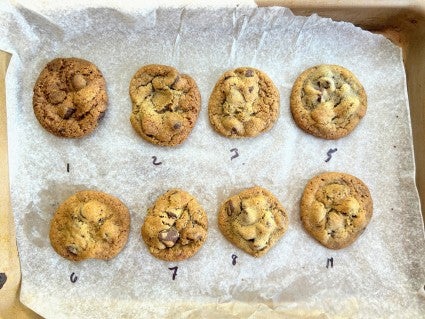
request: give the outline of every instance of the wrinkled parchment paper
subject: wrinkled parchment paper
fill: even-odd
[[[414,160],[405,76],[400,49],[381,36],[364,31],[352,25],[318,17],[297,17],[285,8],[256,8],[245,6],[217,9],[208,8],[138,9],[96,5],[70,6],[66,9],[2,4],[0,15],[0,48],[13,54],[7,77],[7,101],[11,190],[22,271],[21,301],[46,318],[155,318],[244,318],[284,318],[371,317],[420,318],[425,312],[425,300],[420,296],[425,282],[424,267],[425,245],[418,196],[414,181]],[[107,113],[94,133],[80,140],[57,138],[41,128],[32,111],[32,88],[39,73],[48,61],[58,56],[86,58],[96,64],[105,75],[110,102]],[[129,122],[131,106],[128,90],[130,79],[140,66],[151,63],[173,65],[196,80],[202,94],[202,110],[193,132],[182,146],[171,148],[158,147],[147,143],[136,135]],[[108,192],[120,198],[131,210],[131,231],[128,243],[118,257],[108,262],[96,260],[74,263],[61,258],[51,248],[48,238],[49,222],[59,204],[74,192],[88,188]],[[293,122],[289,108],[289,94],[295,78],[306,68],[321,63],[339,64],[353,71],[365,87],[368,98],[368,112],[352,135],[339,140],[327,141],[305,134]],[[367,231],[351,246],[338,252],[323,248],[304,231],[299,220],[299,200],[307,180],[322,171],[340,171],[356,175],[369,186],[374,202],[374,214]],[[213,131],[207,119],[207,102],[214,84],[224,71],[239,66],[251,66],[261,69],[271,77],[280,91],[281,107],[279,119],[271,131],[253,139],[233,140],[222,137]],[[171,187],[180,187],[192,193],[205,208],[210,222],[208,240],[195,257],[178,263],[160,261],[151,256],[140,236],[140,229],[147,209],[157,197]],[[289,213],[290,225],[286,234],[266,256],[256,259],[233,247],[218,231],[216,214],[220,203],[227,197],[255,184],[267,188],[277,196]],[[329,162],[325,162],[329,148],[337,149]],[[231,148],[237,148],[239,156],[231,161]],[[179,266],[174,281],[170,267]],[[151,156],[156,156],[161,165],[153,165]],[[79,279],[73,284],[69,278],[72,273]],[[239,256],[232,266],[232,254]]]

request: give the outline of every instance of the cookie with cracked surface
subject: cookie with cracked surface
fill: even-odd
[[[168,261],[180,261],[186,259],[195,255],[205,242],[207,236],[208,224],[207,216],[204,210],[194,197],[188,193],[180,189],[172,189],[158,197],[154,204],[149,208],[141,229],[141,235],[149,250],[152,255],[160,259]]]
[[[126,243],[128,238],[130,226],[130,217],[128,209],[120,200],[113,196],[102,192],[90,190],[85,190],[76,193],[64,201],[59,207],[53,217],[50,228],[50,237],[51,245],[58,254],[67,259],[74,261],[79,261],[87,259],[100,259],[107,260],[113,258],[122,250]]]
[[[354,242],[361,234],[365,229],[371,219],[373,210],[373,204],[371,196],[367,186],[359,179],[354,176],[348,174],[335,172],[327,172],[318,175],[309,180],[304,190],[301,200],[301,220],[304,227],[309,234],[327,248],[334,249],[340,249],[348,246]]]
[[[329,139],[337,139],[345,136],[352,132],[366,113],[367,107],[367,97],[364,88],[352,72],[341,66],[335,65],[319,65],[310,68],[301,73],[296,80],[293,86],[290,99],[290,105],[292,116],[299,127],[306,132],[320,138]]]
[[[265,189],[257,186],[247,189],[236,195],[229,198],[222,204],[218,214],[218,222],[219,228],[225,238],[237,247],[255,257],[259,257],[267,253],[273,247],[286,231],[289,223],[286,211],[274,195]]]
[[[231,138],[254,137],[272,128],[279,114],[280,100],[279,92],[271,79],[263,71],[248,67],[240,67],[226,72],[220,77],[213,90],[209,100],[208,110],[210,122],[216,131],[222,135]]]
[[[95,65],[88,61],[77,58],[56,58],[47,64],[40,74],[35,84],[33,92],[33,108],[36,118],[47,131],[61,137],[76,138],[82,137],[92,132],[97,126],[100,119],[106,110],[108,99],[106,89],[106,84],[103,75]]]
[[[201,97],[197,86],[194,80],[189,76],[185,74],[180,74],[178,70],[170,66],[160,65],[145,65],[136,72],[131,81],[129,90],[132,103],[132,112],[130,117],[130,121],[133,127],[138,134],[147,141],[154,144],[164,146],[174,146],[180,144],[188,137],[196,122],[201,106]]]

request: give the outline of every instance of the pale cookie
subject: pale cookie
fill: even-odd
[[[208,227],[207,215],[195,198],[185,191],[178,189],[171,189],[159,197],[148,211],[141,229],[141,235],[149,250],[152,255],[160,259],[168,261],[180,261],[188,258],[197,253],[206,240]]]
[[[128,238],[130,226],[130,216],[127,207],[118,199],[108,194],[98,191],[87,190],[78,192],[67,199],[60,205],[52,219],[50,229],[50,240],[53,248],[58,254],[67,259],[74,261],[80,261],[86,259],[102,259],[107,260],[113,258],[122,250],[126,243]]]
[[[337,139],[343,137],[352,132],[359,122],[365,115],[367,107],[367,99],[365,91],[363,87],[353,73],[343,67],[336,65],[318,65],[305,70],[296,80],[293,86],[290,99],[290,104],[292,115],[298,126],[306,132],[318,137],[326,139]]]
[[[338,249],[346,247],[353,243],[361,234],[365,229],[372,217],[373,205],[372,199],[369,191],[366,185],[359,179],[349,174],[333,172],[328,172],[317,175],[310,180],[306,186],[301,199],[301,220],[304,227],[309,234],[327,248]]]
[[[195,82],[190,76],[180,73],[173,67],[161,65],[145,65],[136,72],[131,81],[129,90],[132,102],[132,112],[130,117],[130,121],[133,127],[138,134],[147,141],[154,144],[165,146],[174,146],[180,144],[187,138],[194,126],[200,110],[201,104],[201,97],[197,86]]]
[[[225,238],[237,247],[243,250],[254,257],[260,257],[268,252],[284,234],[288,226],[289,221],[285,210],[274,195],[261,187],[255,186],[227,199],[222,205],[218,214],[218,222],[219,228]]]
[[[212,125],[217,132],[227,137],[233,138],[254,137],[270,129],[276,121],[279,114],[280,100],[279,91],[268,76],[261,71],[253,68],[245,67],[241,67],[236,69],[225,72],[218,81],[215,86],[210,97],[208,106],[209,118]]]
[[[35,84],[33,94],[33,109],[37,119],[46,130],[58,136],[74,138],[82,137],[90,133],[96,128],[106,109],[108,100],[106,90],[106,84],[102,74],[95,65],[85,60],[76,58],[57,58],[48,63],[39,76]]]

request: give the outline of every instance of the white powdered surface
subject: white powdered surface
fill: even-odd
[[[255,8],[248,6],[225,8],[203,8],[143,9],[134,5],[121,8],[89,3],[66,7],[32,6],[28,4],[0,5],[0,48],[13,54],[7,77],[7,102],[12,203],[22,270],[21,301],[46,318],[234,318],[238,317],[267,318],[322,318],[339,316],[354,318],[418,318],[425,313],[425,300],[420,294],[425,282],[424,265],[425,248],[422,219],[414,178],[415,172],[405,75],[400,49],[382,36],[364,31],[352,25],[318,17],[297,17],[285,8]],[[96,64],[105,76],[110,101],[106,115],[94,133],[81,139],[63,139],[46,132],[37,121],[32,111],[32,89],[39,73],[49,60],[59,56],[84,58]],[[141,139],[132,128],[129,121],[131,106],[128,90],[130,79],[139,67],[152,63],[171,65],[196,79],[202,98],[202,109],[194,130],[182,146],[171,148],[154,146]],[[121,253],[111,261],[94,260],[77,263],[66,260],[55,253],[48,240],[49,223],[59,203],[81,189],[96,189],[115,195],[129,207],[131,214],[131,229],[128,243]],[[290,114],[289,95],[294,80],[305,68],[322,63],[339,64],[353,71],[364,86],[368,97],[368,113],[350,136],[334,141],[319,139],[305,133],[296,126]],[[374,214],[367,230],[353,245],[343,250],[333,251],[321,246],[303,230],[299,217],[299,200],[307,180],[322,171],[340,171],[355,175],[368,185],[374,202]],[[239,66],[251,66],[262,70],[270,76],[280,91],[281,99],[280,117],[272,130],[253,139],[233,140],[218,135],[209,124],[207,110],[209,95],[222,72]],[[150,255],[139,233],[147,209],[157,197],[171,187],[183,188],[195,196],[206,210],[209,220],[209,234],[205,244],[194,258],[177,263],[160,261]],[[288,231],[267,255],[256,259],[237,249],[224,239],[217,227],[217,208],[225,198],[255,184],[265,187],[274,193],[288,211],[290,222]],[[330,161],[325,162],[329,148],[337,148]],[[178,266],[177,277],[173,282],[170,267]],[[232,148],[238,148],[239,156],[231,161]],[[156,156],[162,165],[153,165],[151,156]],[[79,278],[74,284],[70,280],[71,272]],[[328,258],[333,258],[333,267],[326,268]],[[232,253],[238,256],[236,265],[232,265]]]

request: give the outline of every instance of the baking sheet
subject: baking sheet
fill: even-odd
[[[259,318],[285,315],[289,317],[395,317],[418,318],[425,312],[424,299],[420,297],[425,282],[424,269],[425,245],[418,197],[414,182],[414,163],[405,79],[400,50],[383,37],[366,32],[345,23],[339,23],[316,16],[296,17],[284,8],[185,8],[137,10],[88,4],[63,10],[56,7],[33,8],[27,4],[1,5],[0,48],[13,53],[7,77],[7,100],[11,189],[22,271],[21,301],[45,317],[171,317],[185,318],[238,316]],[[105,75],[110,101],[106,116],[93,134],[81,140],[59,139],[42,130],[32,111],[32,88],[40,71],[48,61],[58,56],[77,56],[93,61]],[[150,145],[138,137],[129,124],[131,104],[128,94],[129,81],[138,67],[149,63],[169,64],[190,75],[197,81],[203,101],[200,117],[189,139],[178,148],[163,148]],[[58,204],[74,192],[86,188],[98,189],[120,197],[131,211],[132,225],[128,244],[119,256],[111,261],[69,262],[56,255],[48,242],[49,222]],[[309,136],[296,127],[289,112],[289,96],[293,81],[306,68],[319,63],[341,64],[353,71],[365,87],[369,104],[367,115],[351,135],[336,141],[326,141]],[[358,176],[369,186],[374,202],[374,215],[368,229],[354,245],[341,251],[331,251],[319,245],[304,232],[299,220],[299,199],[305,184],[313,175],[326,170],[342,171]],[[279,120],[270,132],[253,139],[230,140],[216,134],[207,122],[207,101],[216,80],[226,69],[247,65],[261,69],[273,79],[281,94],[281,110]],[[196,256],[183,262],[172,263],[156,260],[148,252],[139,234],[146,210],[158,196],[171,187],[181,187],[192,193],[206,209],[210,223],[208,240]],[[289,213],[290,225],[288,232],[266,256],[257,260],[236,249],[222,237],[216,224],[217,208],[226,197],[255,184],[268,188],[278,197]],[[330,162],[325,162],[329,148],[337,148]],[[231,160],[232,148],[238,148],[239,157]],[[179,266],[174,282],[170,267]],[[152,164],[152,155],[162,162],[158,167]],[[72,272],[79,278],[74,284],[69,280]],[[232,253],[238,256],[236,266],[232,265]],[[333,257],[333,268],[327,261]]]

